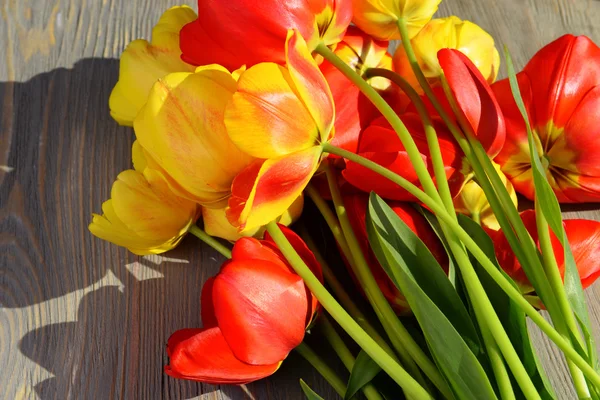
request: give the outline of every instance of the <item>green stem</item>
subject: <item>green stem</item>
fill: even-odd
[[[409,396],[416,400],[421,399],[432,399],[431,395],[366,333],[337,302],[318,279],[306,265],[275,222],[270,222],[267,226],[268,231],[278,247],[296,272],[302,278],[309,289],[315,296],[321,304],[338,323],[357,343],[405,392]]]
[[[325,200],[320,194],[318,190],[311,184],[309,183],[305,190],[325,220],[333,235],[344,257],[345,257],[349,264],[353,264],[355,262],[337,217]]]
[[[336,179],[330,166],[325,162],[323,166],[326,173],[335,209],[343,232],[355,262],[354,271],[366,294],[378,317],[405,366],[412,371],[411,364],[416,363],[438,389],[448,398],[452,398],[450,390],[437,368],[416,342],[400,321],[382,292],[373,275],[361,249],[347,214]],[[412,373],[418,373],[418,369]]]
[[[226,246],[217,240],[213,237],[207,234],[204,230],[200,229],[197,225],[192,224],[188,229],[188,231],[195,236],[227,258],[231,258],[231,250]]]
[[[352,353],[346,345],[325,314],[320,315],[320,322],[319,326],[321,331],[336,353],[348,371],[352,373],[353,368],[355,363],[355,359]],[[383,398],[371,383],[369,383],[362,388],[363,393],[368,400],[383,400]]]
[[[407,81],[397,74],[392,71],[384,69],[369,69],[366,74],[368,76],[381,76],[388,79],[398,86],[409,98],[416,109],[423,124],[432,159],[435,176],[438,184],[439,192],[446,209],[451,215],[456,216],[452,197],[447,180],[442,156],[437,135],[430,118],[428,112],[424,103],[418,94]],[[514,399],[515,397],[511,382],[499,348],[490,331],[487,323],[480,318],[480,327],[488,355],[489,355],[493,370],[503,399]],[[452,246],[455,252],[461,252],[459,258],[463,264],[462,268],[470,268],[465,263],[471,264],[465,253],[464,248],[456,239],[453,233],[446,230],[449,243],[453,241]]]
[[[536,197],[535,204],[536,224],[544,267],[549,280],[550,285],[561,309],[565,321],[566,327],[572,334],[563,333],[563,337],[568,340],[579,337],[579,331],[577,327],[573,312],[570,306],[560,274],[559,267],[554,252],[551,240],[549,227],[541,209],[538,199]],[[583,374],[571,361],[567,359],[568,365],[577,394],[580,399],[586,399],[590,397],[590,392]]]
[[[402,121],[395,112],[377,91],[356,72],[353,68],[348,65],[324,44],[322,43],[317,46],[315,51],[322,56],[345,75],[372,103],[383,115],[397,134],[403,145],[408,155],[412,165],[419,179],[421,184],[427,193],[437,193],[437,190],[425,163],[411,135]]]
[[[388,79],[399,87],[408,97],[416,109],[422,122],[427,141],[429,147],[435,176],[440,196],[448,212],[454,213],[454,208],[452,196],[447,179],[445,168],[440,146],[436,132],[424,102],[414,88],[402,77],[393,71],[381,68],[373,68],[366,71],[366,77],[379,76]]]
[[[487,353],[494,373],[500,394],[501,400],[515,400],[515,395],[510,378],[500,350],[491,333],[487,325],[480,324],[483,339],[486,346]]]
[[[485,270],[500,287],[531,319],[563,352],[567,358],[571,359],[583,372],[588,379],[596,386],[600,386],[600,376],[572,346],[570,342],[565,340],[560,333],[553,328],[522,295],[502,274],[466,231],[437,203],[416,186],[397,174],[363,157],[328,144],[323,144],[324,152],[335,154],[364,166],[383,176],[402,187],[424,204],[451,228]]]
[[[327,381],[341,397],[345,397],[346,386],[340,377],[305,343],[301,342],[294,350],[310,363]]]
[[[352,317],[361,327],[370,336],[392,357],[398,362],[395,353],[378,331],[354,302],[336,277],[326,261],[318,250],[310,236],[304,232],[300,233],[308,247],[313,253],[321,266],[325,280],[334,293],[338,300]]]

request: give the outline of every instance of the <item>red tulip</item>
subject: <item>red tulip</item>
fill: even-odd
[[[541,49],[517,76],[521,93],[526,107],[538,150],[543,161],[548,165],[547,176],[560,202],[596,202],[600,200],[600,165],[597,160],[600,155],[600,50],[588,37],[565,35]],[[517,190],[530,199],[534,198],[533,178],[525,123],[515,103],[507,79],[492,85],[505,116],[507,125],[507,138],[505,146],[496,159]]]
[[[418,178],[406,151],[397,135],[385,119],[381,117],[373,122],[368,128],[363,131],[360,137],[358,149],[358,154],[400,175],[409,181],[419,186]],[[346,168],[343,172],[344,178],[352,185],[366,192],[374,191],[382,197],[390,200],[411,201],[415,200],[413,196],[393,182],[370,170],[354,162],[347,161]],[[455,195],[459,192],[465,177],[461,171],[463,162],[463,154],[444,124],[439,120],[435,118],[434,123],[441,149],[447,177],[453,194]],[[402,116],[403,121],[414,139],[422,157],[426,163],[432,177],[434,173],[426,138],[421,121],[418,115],[413,113],[408,113]]]
[[[164,368],[167,374],[174,377],[212,383],[227,383],[238,384],[247,383],[270,375],[275,372],[291,350],[302,342],[306,328],[312,320],[318,308],[318,302],[307,289],[303,281],[291,268],[270,237],[261,241],[251,238],[241,238],[234,246],[231,260],[225,263],[217,275],[207,281],[203,288],[201,310],[204,329],[185,329],[175,332],[168,340],[168,353],[171,363]],[[299,254],[315,274],[322,280],[321,269],[314,256],[299,237],[286,227],[280,226],[284,233]]]
[[[327,81],[331,90],[336,108],[335,131],[335,137],[330,141],[333,145],[356,153],[359,135],[362,129],[366,128],[379,114],[378,110],[340,70],[325,60],[320,66],[321,70]],[[352,25],[347,31],[342,41],[336,46],[335,54],[356,70],[358,74],[363,75],[368,68],[382,68],[391,69],[392,59],[387,51],[388,42],[375,40]],[[377,89],[383,90],[390,86],[390,82],[382,78],[369,79],[369,83]]]
[[[370,268],[382,292],[397,314],[408,314],[410,310],[403,295],[399,291],[378,262],[374,253],[370,248],[366,227],[366,215],[368,204],[368,195],[363,193],[344,195],[343,201],[354,232],[358,239],[362,251],[366,258]],[[448,259],[443,247],[436,234],[422,215],[407,202],[388,201],[388,204],[392,209],[425,244],[446,271],[448,267]]]
[[[581,219],[563,220],[567,236],[581,279],[582,286],[587,289],[600,275],[600,222]],[[534,290],[501,230],[497,231],[486,230],[495,244],[496,256],[501,267],[518,285],[524,294],[530,293]],[[529,210],[521,213],[521,218],[534,241],[538,244],[538,236],[535,218],[535,211]],[[551,232],[552,247],[558,264],[561,276],[564,276],[564,250],[557,237]]]
[[[480,141],[489,156],[494,157],[499,153],[505,143],[506,133],[504,118],[500,108],[488,83],[479,70],[470,60],[470,59],[458,50],[452,49],[443,49],[438,52],[438,59],[451,92],[452,93],[456,117],[463,130],[467,130]]]
[[[288,30],[295,29],[305,38],[311,51],[321,42],[327,45],[334,45],[340,41],[352,17],[351,0],[291,0],[287,1],[271,0],[260,1],[250,0],[198,0],[198,19],[184,26],[180,34],[180,45],[182,52],[182,59],[189,64],[197,65],[220,64],[231,70],[238,68],[244,64],[248,67],[261,62],[274,62],[282,64],[285,62],[285,43]]]

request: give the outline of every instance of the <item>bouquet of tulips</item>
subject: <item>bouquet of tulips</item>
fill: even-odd
[[[200,308],[204,326],[179,330],[168,339],[166,373],[172,377],[218,384],[245,384],[274,374],[293,349],[306,358],[345,400],[361,393],[368,399],[556,399],[530,342],[527,317],[564,353],[575,392],[580,399],[600,399],[600,371],[583,290],[600,275],[600,223],[586,220],[562,220],[560,203],[592,202],[600,200],[600,49],[587,37],[566,35],[542,48],[517,74],[505,50],[507,79],[495,82],[501,60],[492,37],[475,24],[455,17],[432,19],[440,0],[199,0],[198,15],[187,6],[167,9],[152,32],[152,41],[134,40],[121,57],[119,79],[109,99],[111,115],[118,123],[134,127],[133,168],[119,174],[100,215],[93,215],[90,232],[140,255],[161,253],[174,248],[189,231],[227,258],[218,274],[203,284]],[[349,372],[343,377],[304,342],[305,337],[321,335]],[[321,398],[301,381],[307,399]],[[314,211],[301,219],[304,203],[309,200]],[[549,322],[539,311],[547,310]]]

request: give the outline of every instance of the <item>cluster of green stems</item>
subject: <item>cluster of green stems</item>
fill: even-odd
[[[477,261],[508,296],[560,349],[565,355],[579,399],[598,398],[597,391],[600,387],[600,378],[586,354],[581,354],[584,343],[564,288],[552,247],[547,223],[536,201],[536,216],[541,254],[540,259],[537,246],[526,229],[501,179],[484,149],[467,127],[458,125],[441,106],[419,66],[409,40],[405,21],[399,19],[398,25],[405,51],[421,87],[460,146],[488,200],[510,245],[530,280],[536,283],[536,290],[550,314],[554,326],[545,319],[497,268],[480,247],[459,224],[447,180],[437,135],[425,105],[415,90],[398,75],[389,70],[373,69],[367,71],[366,77],[379,76],[387,78],[400,87],[413,103],[423,123],[433,167],[434,177],[430,175],[413,139],[400,118],[368,82],[340,59],[323,43],[315,51],[346,75],[378,109],[390,124],[402,142],[419,179],[421,189],[397,174],[367,159],[327,143],[322,144],[324,152],[342,157],[372,170],[406,190],[436,215],[452,256],[464,281],[502,399],[516,399],[509,370],[526,399],[541,399],[539,394],[502,324],[473,267],[469,254]],[[302,235],[322,266],[326,282],[336,296],[337,300],[314,275],[293,248],[275,222],[267,224],[267,230],[286,258],[327,312],[341,327],[402,389],[409,399],[429,399],[434,397],[431,384],[446,398],[454,398],[452,391],[434,363],[422,350],[396,315],[375,281],[348,218],[334,173],[325,159],[323,165],[330,187],[335,213],[315,188],[309,185],[306,191],[324,217],[350,267],[360,283],[391,345],[370,322],[340,284],[308,235]],[[320,329],[348,370],[352,370],[354,358],[327,318],[322,316]],[[306,344],[297,349],[331,384],[340,395],[344,395],[345,385]],[[368,400],[378,400],[382,397],[371,384],[361,389]],[[230,252],[217,242],[216,249],[229,258]],[[441,78],[448,95],[448,84]],[[198,236],[203,233],[189,230]]]

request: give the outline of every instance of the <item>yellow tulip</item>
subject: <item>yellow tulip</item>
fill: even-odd
[[[478,221],[483,225],[491,229],[498,230],[500,226],[482,189],[477,182],[471,180],[463,186],[462,190],[454,200],[455,209],[459,213],[469,216]],[[513,186],[501,170],[499,165],[494,162],[494,167],[500,176],[516,207],[518,203],[516,193]]]
[[[152,87],[147,101],[138,114],[134,122],[135,134],[142,147],[172,180],[171,189],[181,196],[207,207],[220,208],[224,206],[231,193],[231,185],[235,176],[253,161],[252,157],[241,151],[230,138],[225,128],[224,119],[225,109],[237,88],[235,76],[222,67],[213,65],[198,68],[194,73],[173,73],[162,78]]]
[[[93,214],[92,223],[88,226],[91,233],[100,238],[127,248],[132,252],[139,255],[157,254],[170,250],[178,244],[189,228],[199,216],[199,208],[195,203],[175,195],[170,189],[165,177],[161,172],[148,168],[149,160],[145,159],[141,150],[135,143],[133,150],[135,170],[127,170],[120,173],[113,184],[111,192],[111,198],[102,205],[103,215]]]
[[[134,118],[146,101],[151,88],[156,81],[169,73],[176,72],[192,72],[195,67],[182,61],[179,45],[179,32],[183,26],[197,18],[196,13],[190,8],[186,6],[172,7],[164,13],[153,30],[151,43],[141,39],[131,42],[125,50],[121,57],[120,64],[119,79],[109,98],[109,106],[112,117],[121,125],[132,126]]]
[[[496,78],[498,72],[500,61],[499,53],[495,46],[493,37],[477,25],[468,21],[463,21],[455,16],[444,18],[434,19],[427,23],[423,28],[411,41],[416,57],[425,76],[433,86],[438,85],[442,70],[437,57],[438,51],[444,48],[457,49],[467,56],[476,66],[489,83],[493,83]],[[403,47],[400,46],[394,56],[394,70],[401,75],[420,91],[419,85],[410,65]]]
[[[362,30],[377,39],[382,40],[390,40],[401,39],[397,25],[397,21],[401,18],[405,20],[407,25],[409,37],[414,37],[432,17],[435,13],[441,0],[352,0],[353,6],[353,22]]]
[[[216,209],[203,208],[202,212],[204,224],[204,229],[207,234],[225,239],[231,241],[236,241],[242,237],[247,237],[251,236],[257,238],[262,239],[265,231],[265,227],[255,227],[254,229],[246,230],[241,232],[228,221],[226,214],[226,208]],[[304,198],[301,194],[284,213],[277,220],[278,223],[289,226],[299,218],[303,210]]]

